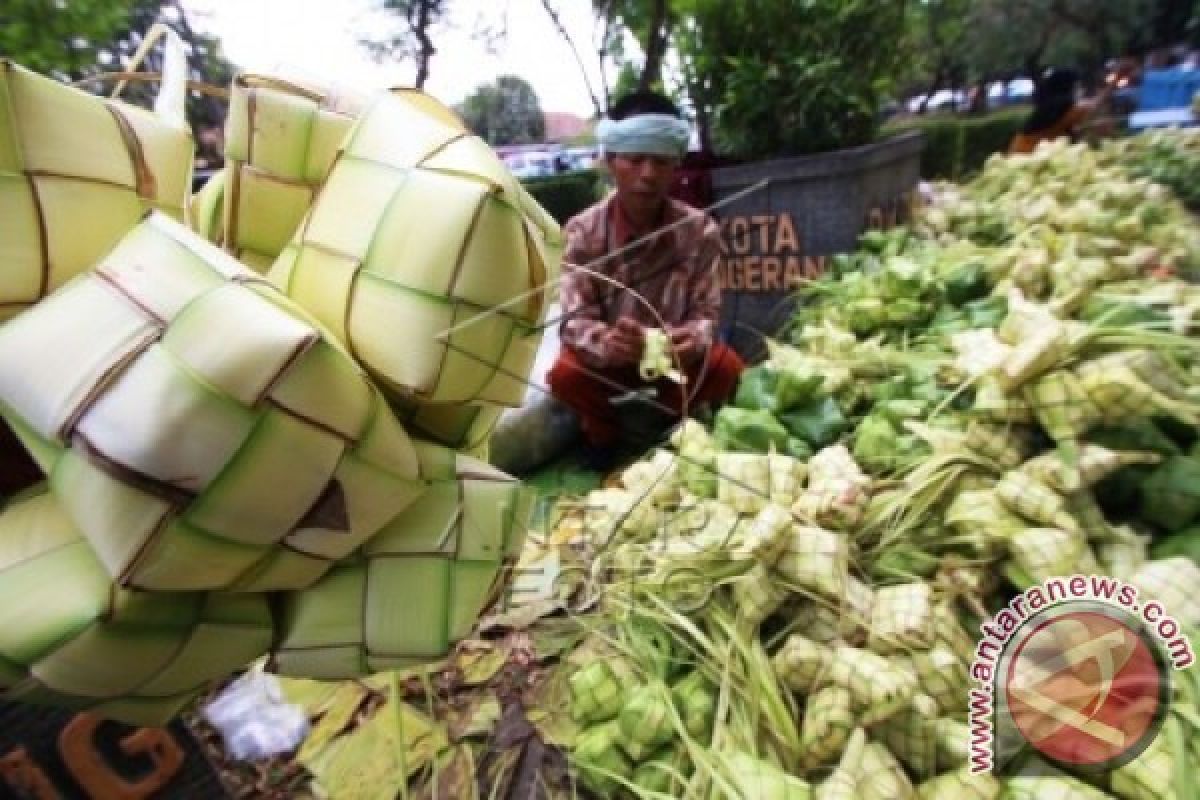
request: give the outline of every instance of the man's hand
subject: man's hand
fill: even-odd
[[[685,364],[693,363],[703,355],[704,341],[690,326],[676,326],[668,329],[671,345],[677,357]]]
[[[624,366],[638,363],[642,355],[644,344],[644,330],[641,325],[627,318],[621,318],[609,329],[604,338],[604,345],[608,355],[610,364],[614,366]]]

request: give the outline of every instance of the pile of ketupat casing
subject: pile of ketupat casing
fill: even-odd
[[[734,403],[719,412],[710,429],[690,420],[661,448],[621,472],[618,485],[592,492],[562,524],[592,565],[593,631],[569,674],[573,712],[580,727],[572,752],[582,783],[600,796],[895,800],[899,798],[1191,798],[1200,761],[1200,688],[1193,670],[1172,673],[1172,698],[1162,732],[1145,752],[1105,777],[1032,766],[1009,778],[967,771],[969,672],[981,621],[1019,591],[1060,574],[1103,573],[1133,583],[1143,598],[1157,598],[1193,636],[1200,622],[1200,424],[1200,289],[1176,277],[1200,266],[1200,232],[1173,196],[1081,145],[1050,144],[1029,156],[995,157],[969,185],[938,187],[937,199],[908,228],[865,235],[860,252],[838,260],[835,273],[810,287],[792,326],[766,363],[745,372]]]
[[[1113,140],[1104,146],[1102,154],[1127,167],[1134,174],[1165,185],[1175,192],[1189,209],[1200,209],[1200,129],[1180,129],[1152,130],[1136,136]]]
[[[186,64],[178,37],[167,34],[164,85],[154,112],[84,93],[0,59],[0,337],[0,413],[48,476],[45,483],[6,501],[0,513],[0,683],[7,699],[77,708],[136,724],[162,724],[214,682],[264,656],[280,674],[326,679],[346,678],[442,658],[499,591],[524,537],[529,502],[519,482],[485,464],[487,436],[502,408],[521,403],[561,253],[559,227],[452,112],[418,91],[382,92],[360,100],[266,76],[239,75],[231,88],[225,168],[191,199],[193,144],[183,113]]]

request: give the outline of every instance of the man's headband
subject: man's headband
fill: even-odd
[[[690,132],[687,122],[674,116],[663,114],[641,114],[617,121],[609,119],[601,120],[596,129],[597,138],[605,154],[620,154],[635,153],[680,158],[686,153]]]

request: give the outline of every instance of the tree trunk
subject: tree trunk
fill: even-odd
[[[614,0],[607,0],[604,6],[603,13],[604,24],[603,33],[597,52],[598,61],[600,65],[600,77],[603,105],[599,115],[607,112],[612,103],[611,92],[604,66],[609,54],[609,45],[616,22],[616,10]]]
[[[1041,85],[1042,79],[1042,68],[1040,60],[1041,56],[1040,52],[1036,53],[1030,52],[1024,60],[1024,64],[1025,70],[1034,85],[1035,94]]]
[[[978,82],[976,88],[976,93],[972,98],[968,113],[973,114],[986,114],[989,109],[989,100],[988,91],[989,77],[985,74]]]
[[[652,16],[647,35],[645,63],[637,85],[637,90],[642,91],[648,90],[661,81],[662,62],[666,52],[671,20],[667,0],[655,0]]]
[[[704,100],[703,94],[695,83],[687,82],[687,89],[695,114],[695,120],[700,151],[704,153],[714,153],[712,138],[712,123],[708,105]]]
[[[680,65],[682,82],[688,99],[694,112],[698,140],[701,152],[706,153],[713,153],[711,104],[709,103],[702,84],[696,73],[694,66],[685,56]]]
[[[700,151],[706,154],[716,152],[713,143],[711,119],[707,109],[699,108],[696,111],[696,118],[698,141],[700,147]]]
[[[423,89],[430,72],[430,62],[436,51],[429,34],[429,29],[431,21],[431,6],[438,0],[417,0],[416,7],[416,19],[412,27],[419,43],[419,49],[417,55],[417,70],[415,83],[416,89]]]
[[[1043,31],[1041,39],[1035,44],[1034,48],[1027,52],[1024,62],[1025,69],[1034,85],[1035,98],[1042,83],[1042,58],[1051,40],[1057,34],[1058,26],[1053,20]]]

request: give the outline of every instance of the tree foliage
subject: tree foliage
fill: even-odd
[[[468,126],[492,146],[542,142],[545,135],[545,123],[543,113],[535,91],[527,81],[515,75],[502,75],[492,84],[479,86],[463,101],[458,110]]]
[[[1080,70],[1086,83],[1094,84],[1102,78],[1107,60],[1171,46],[1196,35],[1200,4],[1195,0],[938,0],[923,0],[910,6],[908,34],[910,56],[903,85],[908,93],[924,92],[1023,76],[1037,79],[1046,66],[1069,66]]]
[[[636,82],[629,88],[640,90],[654,89],[662,91],[664,87],[663,72],[664,62],[671,44],[673,29],[678,20],[679,4],[674,0],[592,0],[595,13],[608,19],[618,28],[628,32],[637,43],[641,53],[630,54],[625,51],[620,35],[612,38],[607,53],[622,72],[636,75]]]
[[[1172,44],[1182,39],[1194,47],[1200,47],[1200,3],[1196,0],[1159,0],[1154,11],[1150,36],[1152,45]]]
[[[1047,65],[1078,67],[1089,81],[1099,79],[1106,60],[1126,55],[1141,55],[1154,49],[1170,46],[1196,34],[1197,0],[971,0],[925,0],[913,6],[911,29],[917,47],[914,68],[936,86],[938,73],[943,72],[941,85],[954,85],[1026,75],[1035,79]]]
[[[898,69],[905,18],[905,0],[765,0],[752,4],[728,3],[718,0],[678,0],[679,22],[674,32],[693,109],[712,118],[714,141],[719,150],[744,157],[766,157],[836,149],[870,141],[877,132],[880,106]]]
[[[67,4],[49,0],[6,0],[0,7],[0,55],[11,59],[34,71],[65,80],[81,79],[86,72],[102,62],[112,43],[127,27],[135,0],[79,0]]]
[[[979,0],[971,9],[967,22],[970,34],[966,43],[972,74],[981,77],[1027,74],[1036,80],[1043,67],[1051,64],[1077,66],[1091,75],[1108,59],[1131,51],[1143,50],[1150,46],[1151,17],[1158,0],[1106,0],[1102,4],[1090,0]]]
[[[971,55],[969,46],[972,36],[970,26],[972,0],[925,0],[910,9],[907,32],[910,58],[906,59],[910,77],[915,86],[908,87],[924,92],[927,99],[937,90],[947,85],[960,86],[967,80]]]
[[[658,88],[677,99],[695,118],[702,146],[740,155],[776,155],[828,149],[868,141],[876,131],[878,105],[900,68],[906,0],[758,0],[754,3],[735,3],[722,0],[591,0],[601,34],[596,53],[603,71],[610,64],[618,69],[620,89]],[[593,90],[593,101],[599,113],[607,108],[610,96],[606,85],[602,104]],[[627,52],[626,38],[638,43],[638,52]],[[552,0],[542,0],[548,12],[556,16]],[[571,42],[582,68],[578,43]]]
[[[416,67],[415,86],[423,89],[431,70],[432,60],[437,51],[434,40],[437,29],[446,23],[449,10],[449,0],[379,0],[378,9],[396,18],[398,23],[389,30],[363,38],[360,43],[379,61],[393,59],[414,61]]]
[[[65,3],[54,0],[6,0],[0,7],[0,54],[36,71],[64,81],[76,81],[127,68],[146,31],[158,22],[168,25],[182,38],[188,59],[190,80],[223,89],[229,85],[236,67],[224,57],[218,39],[195,30],[178,0],[71,0]],[[220,139],[206,135],[224,125],[225,101],[193,91],[188,93],[187,110],[200,149],[207,161],[219,160]],[[122,96],[131,102],[149,106],[157,89],[153,83],[132,83]],[[138,70],[159,73],[162,65],[161,50],[152,48]],[[99,91],[107,86],[98,84],[89,88]]]

